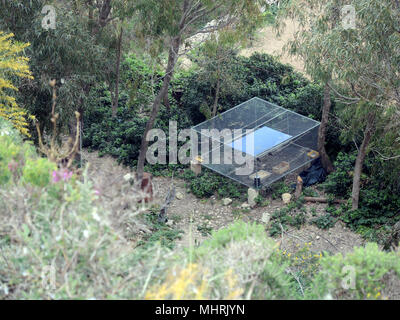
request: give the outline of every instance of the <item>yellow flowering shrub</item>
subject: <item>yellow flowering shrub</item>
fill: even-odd
[[[34,117],[28,114],[25,110],[18,106],[15,97],[11,93],[19,90],[13,83],[11,79],[17,77],[21,78],[34,79],[29,69],[28,58],[21,55],[26,47],[30,45],[29,43],[22,43],[12,40],[13,34],[7,34],[0,30],[0,117],[4,118],[10,121],[23,135],[30,136],[27,128],[28,126],[28,119],[34,119]]]
[[[177,267],[173,268],[168,274],[165,280],[160,284],[154,286],[147,291],[145,299],[150,300],[202,300],[211,299],[212,289],[215,290],[211,284],[210,279],[212,275],[207,268],[205,268],[198,264],[188,264],[185,268]],[[226,300],[231,300],[240,299],[243,291],[238,284],[237,278],[232,269],[228,269],[222,276],[225,287],[225,295],[220,298]]]

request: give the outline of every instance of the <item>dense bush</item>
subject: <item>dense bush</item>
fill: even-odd
[[[197,176],[189,169],[184,170],[184,171],[176,176],[183,179],[187,182],[187,187],[196,197],[201,198],[209,197],[215,195],[220,198],[231,198],[243,200],[247,197],[247,188],[241,184],[233,182],[229,179],[214,172],[208,169],[203,168],[201,174]]]
[[[307,293],[310,298],[324,299],[322,298],[341,299],[386,299],[391,295],[397,296],[400,294],[398,287],[400,276],[400,258],[398,253],[391,252],[391,253],[382,252],[376,244],[370,243],[363,247],[356,248],[345,256],[339,254],[332,256],[325,256],[320,262],[321,267],[320,271],[316,276],[313,285]]]
[[[6,184],[10,182],[15,182],[22,178],[22,181],[33,184],[37,186],[43,187],[49,184],[50,180],[50,173],[57,168],[56,166],[45,158],[38,157],[32,144],[27,142],[23,143],[22,139],[14,129],[4,120],[0,117],[0,185]]]
[[[296,297],[296,292],[291,291],[290,283],[291,279],[286,272],[287,264],[282,262],[273,252],[277,247],[273,240],[267,237],[262,225],[246,223],[242,221],[238,221],[228,227],[212,233],[211,238],[202,243],[200,246],[189,252],[192,261],[208,269],[213,280],[208,283],[214,287],[216,292],[222,291],[229,280],[221,277],[215,277],[219,274],[223,275],[228,273],[234,280],[239,294],[236,298],[260,299],[286,299]]]
[[[221,111],[225,111],[239,104],[256,96],[271,102],[276,103],[300,113],[306,116],[310,116],[315,119],[320,119],[321,115],[321,107],[322,91],[320,86],[311,83],[298,73],[294,72],[292,67],[287,65],[282,64],[270,55],[254,53],[251,57],[245,57],[232,55],[229,65],[232,70],[230,74],[234,75],[234,80],[240,84],[240,89],[231,92],[227,92],[220,96],[219,102]],[[179,105],[190,113],[193,122],[198,123],[204,121],[205,117],[199,109],[201,105],[205,104],[209,106],[213,105],[214,93],[212,85],[206,77],[199,77],[195,68],[191,73],[186,72],[178,75],[174,81],[175,86],[171,89],[180,93],[177,97]]]
[[[294,251],[283,250],[266,236],[264,229],[261,225],[238,221],[228,227],[212,232],[212,236],[198,247],[190,248],[187,253],[179,257],[177,262],[169,266],[169,270],[148,290],[146,297],[150,299],[272,299],[385,299],[398,297],[400,293],[397,286],[400,282],[400,261],[398,253],[383,253],[376,244],[369,243],[364,247],[356,248],[345,256],[339,254],[332,256],[327,253],[310,251],[310,242]]]
[[[119,162],[129,166],[135,166],[138,157],[141,141],[148,118],[145,116],[137,116],[133,110],[126,106],[119,108],[116,119],[111,117],[111,110],[110,106],[102,106],[93,111],[97,114],[95,122],[88,124],[84,132],[83,146],[89,148],[89,150],[99,150],[100,155],[109,154],[117,158]],[[155,124],[155,128],[159,128],[168,134],[169,125],[169,121],[177,121],[178,125],[178,130],[190,128],[190,123],[184,113],[178,112],[177,107],[171,105],[171,110],[170,114],[163,106]],[[167,156],[169,147],[167,144]],[[160,169],[166,167],[161,165]]]
[[[349,197],[351,193],[351,189],[353,177],[352,174],[357,154],[353,152],[349,154],[339,153],[334,163],[335,171],[329,175],[324,183],[324,187],[327,193],[335,194],[336,196],[343,197]]]
[[[377,233],[379,228],[383,225],[392,225],[398,220],[398,216],[400,209],[400,196],[397,188],[397,184],[383,173],[383,163],[373,156],[368,156],[364,164],[363,172],[361,176],[360,207],[357,211],[344,210],[340,217],[344,221],[352,228],[361,232],[372,240],[382,240]],[[346,198],[351,197],[353,174],[353,170],[356,157],[356,151],[348,154],[343,153],[339,153],[337,158],[334,164],[336,169],[335,172],[331,173],[324,184],[325,191],[336,196]],[[376,229],[373,233],[371,229]]]

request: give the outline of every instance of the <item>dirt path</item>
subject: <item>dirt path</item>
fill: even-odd
[[[184,180],[175,179],[174,184],[178,198],[175,198],[168,212],[169,226],[184,231],[181,241],[177,241],[177,245],[185,247],[203,242],[210,235],[211,231],[226,227],[237,219],[241,219],[248,222],[255,221],[262,224],[263,213],[273,214],[276,210],[285,206],[281,200],[273,200],[270,196],[268,206],[251,209],[243,209],[241,202],[233,201],[229,206],[224,206],[222,202],[214,197],[203,199],[198,199],[186,189]],[[363,244],[361,237],[345,227],[342,223],[338,222],[334,227],[328,230],[322,230],[313,225],[306,223],[299,230],[292,228],[275,238],[281,241],[282,248],[292,251],[297,247],[311,242],[311,249],[316,252],[327,251],[333,253],[350,251],[355,246],[359,246]],[[117,164],[116,160],[109,156],[99,157],[97,153],[83,152],[83,158],[90,163],[89,176],[94,182],[95,188],[107,199],[115,204],[114,208],[120,208],[127,205],[127,191],[123,189],[124,181],[123,176],[131,172],[130,168]],[[155,198],[153,204],[162,205],[171,185],[171,178],[155,177],[153,181]],[[305,204],[307,211],[307,219],[315,218],[311,213],[311,208],[315,208],[314,215],[318,216],[325,213],[326,204],[313,204]],[[287,179],[294,179],[294,175]],[[267,231],[269,225],[265,225]]]

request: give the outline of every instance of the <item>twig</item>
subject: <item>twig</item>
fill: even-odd
[[[304,296],[304,291],[301,283],[298,277],[294,274],[290,268],[287,268],[287,269],[291,275],[292,275],[299,285],[303,298]]]
[[[284,229],[281,223],[279,223],[281,230],[281,242],[280,247],[283,243],[284,237],[284,232],[285,234]]]
[[[145,293],[150,280],[156,266],[160,257],[160,250],[161,252],[160,246],[158,246],[157,255],[155,261],[155,265],[149,272],[144,285],[142,290],[141,294],[142,298]]]

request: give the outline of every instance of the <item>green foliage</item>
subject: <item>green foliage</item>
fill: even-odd
[[[175,242],[177,239],[181,239],[181,233],[183,233],[183,231],[179,230],[175,230],[167,228],[162,228],[160,229],[159,229],[153,233],[147,238],[146,239],[141,241],[138,245],[147,248],[154,246],[155,243],[160,243],[161,246],[171,249],[175,247]]]
[[[290,285],[293,291],[297,293],[300,298],[305,298],[305,292],[310,288],[312,288],[314,279],[320,268],[320,260],[323,256],[322,253],[316,253],[310,250],[311,242],[309,242],[302,245],[297,244],[295,250],[291,251],[288,250],[278,249],[274,253],[277,259],[279,259],[280,263],[285,263],[288,265],[287,272],[289,272],[292,277]]]
[[[24,84],[20,94],[17,98],[17,102],[25,107],[40,123],[47,130],[51,129],[50,115],[51,95],[48,86],[49,79],[57,79],[58,106],[63,106],[57,110],[60,116],[59,122],[62,129],[67,129],[69,119],[74,119],[74,112],[78,109],[83,115],[83,110],[89,105],[97,102],[97,97],[91,94],[98,86],[114,78],[114,55],[113,40],[115,36],[111,28],[105,28],[100,37],[96,37],[91,30],[91,22],[87,18],[89,9],[79,8],[79,5],[55,1],[35,0],[29,1],[16,0],[0,2],[0,29],[14,33],[16,40],[32,44],[26,49],[26,53],[30,58],[30,66],[34,80],[30,81],[28,85]],[[51,4],[56,8],[56,28],[47,30],[42,27],[42,19],[46,16],[41,13],[44,6]],[[37,138],[35,127],[31,126],[32,135]],[[95,20],[99,12],[95,8]],[[17,87],[22,87],[23,82],[19,82]]]
[[[10,92],[19,91],[13,82],[15,78],[33,79],[28,65],[29,59],[23,56],[22,54],[25,48],[29,46],[29,43],[20,43],[12,40],[14,33],[6,34],[0,30],[0,117],[8,120],[23,134],[30,137],[30,135],[27,129],[29,117],[31,120],[35,119],[31,116],[28,116],[27,111],[17,105],[14,94],[10,95]]]
[[[286,193],[290,193],[292,190],[290,187],[283,182],[276,182],[270,186],[271,191],[271,195],[273,199],[281,199],[282,194]]]
[[[36,154],[32,145],[28,142],[24,142],[15,130],[11,128],[10,124],[1,118],[0,121],[0,184],[6,184],[11,181],[18,183],[20,178],[23,177],[23,181],[37,186],[44,187],[50,182],[51,175],[51,171],[56,169],[55,165],[44,158],[39,158]]]
[[[317,192],[313,189],[311,187],[307,187],[303,189],[302,192],[303,195],[309,197],[317,197],[319,196],[318,192]]]
[[[160,67],[152,61],[144,57],[140,58],[138,55],[130,54],[124,58],[121,67],[122,71],[122,80],[125,85],[125,89],[129,96],[128,105],[135,106],[141,106],[150,104],[155,91],[161,85],[162,73],[158,68]],[[155,65],[153,68],[150,66]]]
[[[310,116],[319,121],[321,116],[320,108],[322,95],[322,91],[319,85],[309,83],[303,76],[298,73],[294,72],[292,67],[287,65],[283,65],[274,58],[266,54],[256,53],[249,57],[233,55],[229,55],[229,62],[225,67],[230,69],[223,72],[229,73],[233,81],[241,84],[239,90],[229,90],[229,86],[218,99],[219,109],[222,113],[232,107],[250,99],[256,96],[262,98],[290,109],[306,116]],[[200,123],[206,119],[204,115],[199,111],[199,106],[203,105],[212,106],[214,102],[214,96],[210,92],[210,88],[214,87],[213,80],[206,77],[199,77],[199,71],[192,69],[190,73],[176,75],[178,78],[174,80],[174,83],[179,83],[179,88],[180,96],[177,96],[177,103],[192,116],[191,118],[194,123]]]
[[[290,288],[291,277],[285,272],[287,265],[284,261],[283,264],[273,252],[277,245],[273,241],[266,236],[263,226],[255,223],[246,223],[239,220],[229,226],[212,233],[211,238],[207,239],[198,247],[188,251],[190,260],[204,266],[214,275],[226,272],[226,270],[231,270],[242,290],[242,296],[251,299],[289,299],[298,296]],[[218,291],[225,285],[226,281],[221,277],[213,276],[211,282],[214,288]]]
[[[330,215],[332,214],[327,213],[327,214],[322,215],[312,220],[311,223],[315,224],[318,228],[323,229],[328,229],[334,227],[334,226],[337,221],[338,220],[334,218]]]
[[[316,210],[316,208],[315,207],[311,207],[310,210],[311,213],[313,217],[317,215]]]
[[[304,225],[306,221],[306,208],[302,207],[303,203],[302,201],[297,201],[295,202],[290,202],[287,206],[282,208],[275,211],[271,217],[272,221],[269,231],[270,236],[275,236],[282,233],[282,227],[284,232],[287,228],[287,226],[291,226],[300,229],[302,225]]]
[[[361,178],[360,203],[359,209],[354,211],[349,210],[345,205],[343,208],[328,207],[327,211],[332,215],[341,219],[349,225],[352,229],[360,231],[364,236],[368,235],[369,239],[374,240],[382,240],[378,230],[382,225],[392,225],[397,221],[396,217],[400,207],[400,198],[397,183],[384,172],[386,168],[387,164],[373,156],[369,156],[365,161],[363,171]],[[323,184],[325,191],[329,193],[331,198],[338,197],[342,197],[347,198],[351,196],[351,191],[353,175],[352,171],[357,153],[354,152],[349,154],[339,153],[335,163],[335,172],[331,173]],[[390,169],[397,173],[397,166]]]
[[[24,169],[24,175],[14,175],[13,183],[8,183],[0,189],[0,248],[2,255],[0,262],[0,299],[107,299],[120,297],[131,298],[139,295],[143,286],[139,260],[146,259],[146,252],[139,248],[133,253],[131,244],[127,241],[122,233],[113,227],[112,215],[101,206],[85,170],[82,182],[71,179],[57,189],[57,184],[46,185],[50,176],[48,169],[52,165],[45,159],[38,158],[31,145],[12,132],[6,132],[4,124],[0,121],[1,132],[0,141],[0,165],[2,178],[5,164],[11,159],[19,160],[18,165]],[[126,217],[132,221],[135,215],[133,212]],[[151,250],[150,256],[155,253]],[[113,289],[108,285],[113,284]]]
[[[251,236],[257,239],[261,239],[265,238],[265,232],[263,226],[259,224],[253,223],[246,223],[242,220],[238,220],[228,227],[217,231],[212,231],[212,238],[205,240],[196,252],[199,255],[206,255],[213,250],[219,248],[223,248],[233,241],[241,241],[246,239]]]
[[[147,249],[152,247],[157,243],[166,248],[171,249],[175,248],[175,241],[181,238],[183,231],[172,228],[163,223],[160,223],[158,219],[159,206],[151,208],[150,213],[146,214],[145,217],[147,223],[152,230],[152,234],[146,234],[143,239],[139,241],[138,246]]]
[[[195,196],[200,198],[209,197],[215,194],[222,198],[226,198],[226,197],[239,199],[243,199],[246,195],[246,188],[243,186],[233,182],[222,176],[212,172],[209,170],[203,169],[201,175],[194,177],[190,174],[188,181],[189,187],[191,191]]]
[[[320,299],[330,295],[335,299],[385,299],[385,287],[396,281],[400,278],[400,261],[398,253],[392,252],[388,253],[380,250],[377,244],[369,243],[364,247],[359,247],[344,256],[340,253],[333,256],[325,256],[320,260],[321,268],[320,272],[316,275],[312,289],[308,293],[308,297]],[[347,290],[342,287],[344,281],[350,288]],[[351,277],[353,277],[355,287],[351,288]]]
[[[210,227],[207,223],[203,223],[203,224],[197,226],[197,230],[203,235],[201,236],[207,236],[211,235],[212,231],[212,227]]]
[[[38,158],[38,159],[27,161],[24,167],[23,172],[23,178],[24,182],[40,187],[45,187],[50,183],[51,179],[51,172],[57,169],[56,165],[45,158]]]
[[[337,207],[334,205],[328,205],[330,206],[326,207],[325,211],[330,214],[334,217],[338,217],[342,216],[343,212],[343,211],[346,206],[343,206]]]
[[[95,109],[87,113],[89,120],[88,127],[84,132],[84,136],[83,145],[91,150],[99,150],[100,155],[109,154],[117,158],[120,163],[130,166],[134,166],[138,157],[141,140],[143,135],[147,120],[147,117],[137,117],[133,111],[127,106],[119,108],[116,119],[111,117],[111,109],[110,105],[105,105]],[[168,119],[171,121],[177,121],[178,125],[178,131],[190,127],[189,123],[184,113],[178,112],[176,106],[171,106],[171,114],[169,114],[165,108],[162,108],[159,116],[156,121],[155,128],[161,129],[165,132],[168,132],[169,124]],[[166,169],[166,165],[160,165],[158,170]],[[168,153],[169,147],[166,148]]]
[[[256,205],[257,204],[259,206],[264,207],[269,205],[270,203],[270,201],[266,199],[260,194],[255,198]]]
[[[218,189],[221,183],[221,179],[215,174],[210,172],[205,172],[199,176],[190,183],[190,189],[192,193],[201,198],[208,197],[212,196]]]
[[[335,171],[329,175],[324,183],[324,185],[326,192],[334,194],[338,196],[345,197],[351,196],[350,195],[352,183],[353,178],[352,173],[357,154],[355,152],[348,154],[340,152],[342,153],[339,153],[335,162],[334,161]]]

